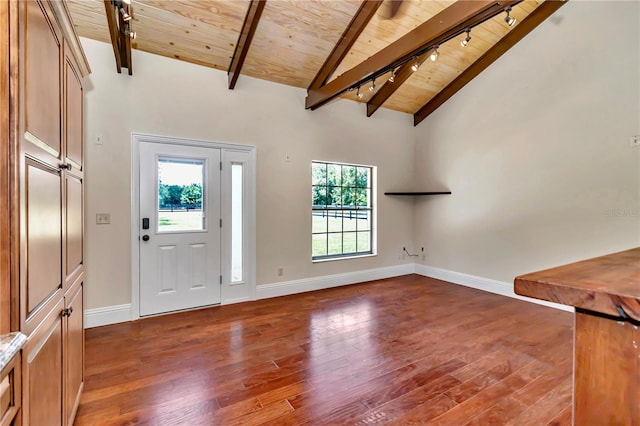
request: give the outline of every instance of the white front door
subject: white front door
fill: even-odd
[[[150,142],[140,142],[139,147],[139,230],[140,316],[149,315],[221,303],[221,258],[221,194],[220,149],[204,147]]]

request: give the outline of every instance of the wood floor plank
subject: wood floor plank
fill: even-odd
[[[534,424],[564,425],[571,421],[572,314],[415,275],[399,277],[296,295],[179,313],[86,330],[86,382],[75,425],[236,425],[433,424],[453,425]]]
[[[563,412],[571,402],[572,379],[568,376],[549,392],[526,409],[519,415],[508,423],[510,425],[545,425],[551,422]]]
[[[420,407],[424,404],[429,404],[440,408],[435,411],[428,411],[435,417],[445,411],[454,406],[455,402],[445,396],[443,392],[460,383],[457,379],[448,374],[434,380],[427,385],[415,389],[383,404],[374,409],[370,410],[354,423],[357,424],[385,424],[397,422],[401,419],[407,420],[406,416],[411,416],[410,411],[415,410],[424,416],[428,414]]]

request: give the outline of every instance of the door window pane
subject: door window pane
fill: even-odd
[[[243,164],[232,164],[231,169],[231,221],[231,282],[239,282],[243,280]]]
[[[205,215],[203,198],[205,159],[194,159],[159,157],[157,161],[158,181],[158,195],[157,228],[158,232],[200,231],[205,229],[204,222]]]

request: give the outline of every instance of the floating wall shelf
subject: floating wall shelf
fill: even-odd
[[[383,193],[386,195],[407,196],[414,196],[433,195],[442,195],[451,194],[450,190],[445,192],[387,192]]]

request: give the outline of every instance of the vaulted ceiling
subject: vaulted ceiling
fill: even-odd
[[[326,0],[322,1],[248,0],[221,1],[133,0],[131,27],[137,36],[130,45],[136,49],[229,72],[233,60],[237,61],[242,45],[236,50],[236,44],[245,42],[250,22],[243,28],[244,21],[255,16],[253,37],[245,44],[246,54],[241,66],[237,84],[242,84],[242,75],[308,89],[307,107],[314,109],[338,96],[367,104],[367,112],[370,116],[379,106],[412,114],[416,124],[495,60],[563,4],[556,1],[444,1],[418,0],[390,1]],[[104,0],[67,0],[77,32],[81,36],[111,43]],[[504,9],[511,5],[510,15],[517,20],[515,26],[506,25]],[[437,45],[439,56],[436,61],[425,60]],[[461,45],[469,28],[471,39],[466,48]],[[416,72],[411,71],[410,66],[417,60],[423,63]],[[394,68],[398,76],[393,83],[387,82]],[[316,77],[321,69],[330,76]],[[390,19],[394,5],[400,7]],[[376,91],[370,91],[374,76]],[[356,97],[359,85],[362,98]],[[256,5],[262,10],[255,13]]]

